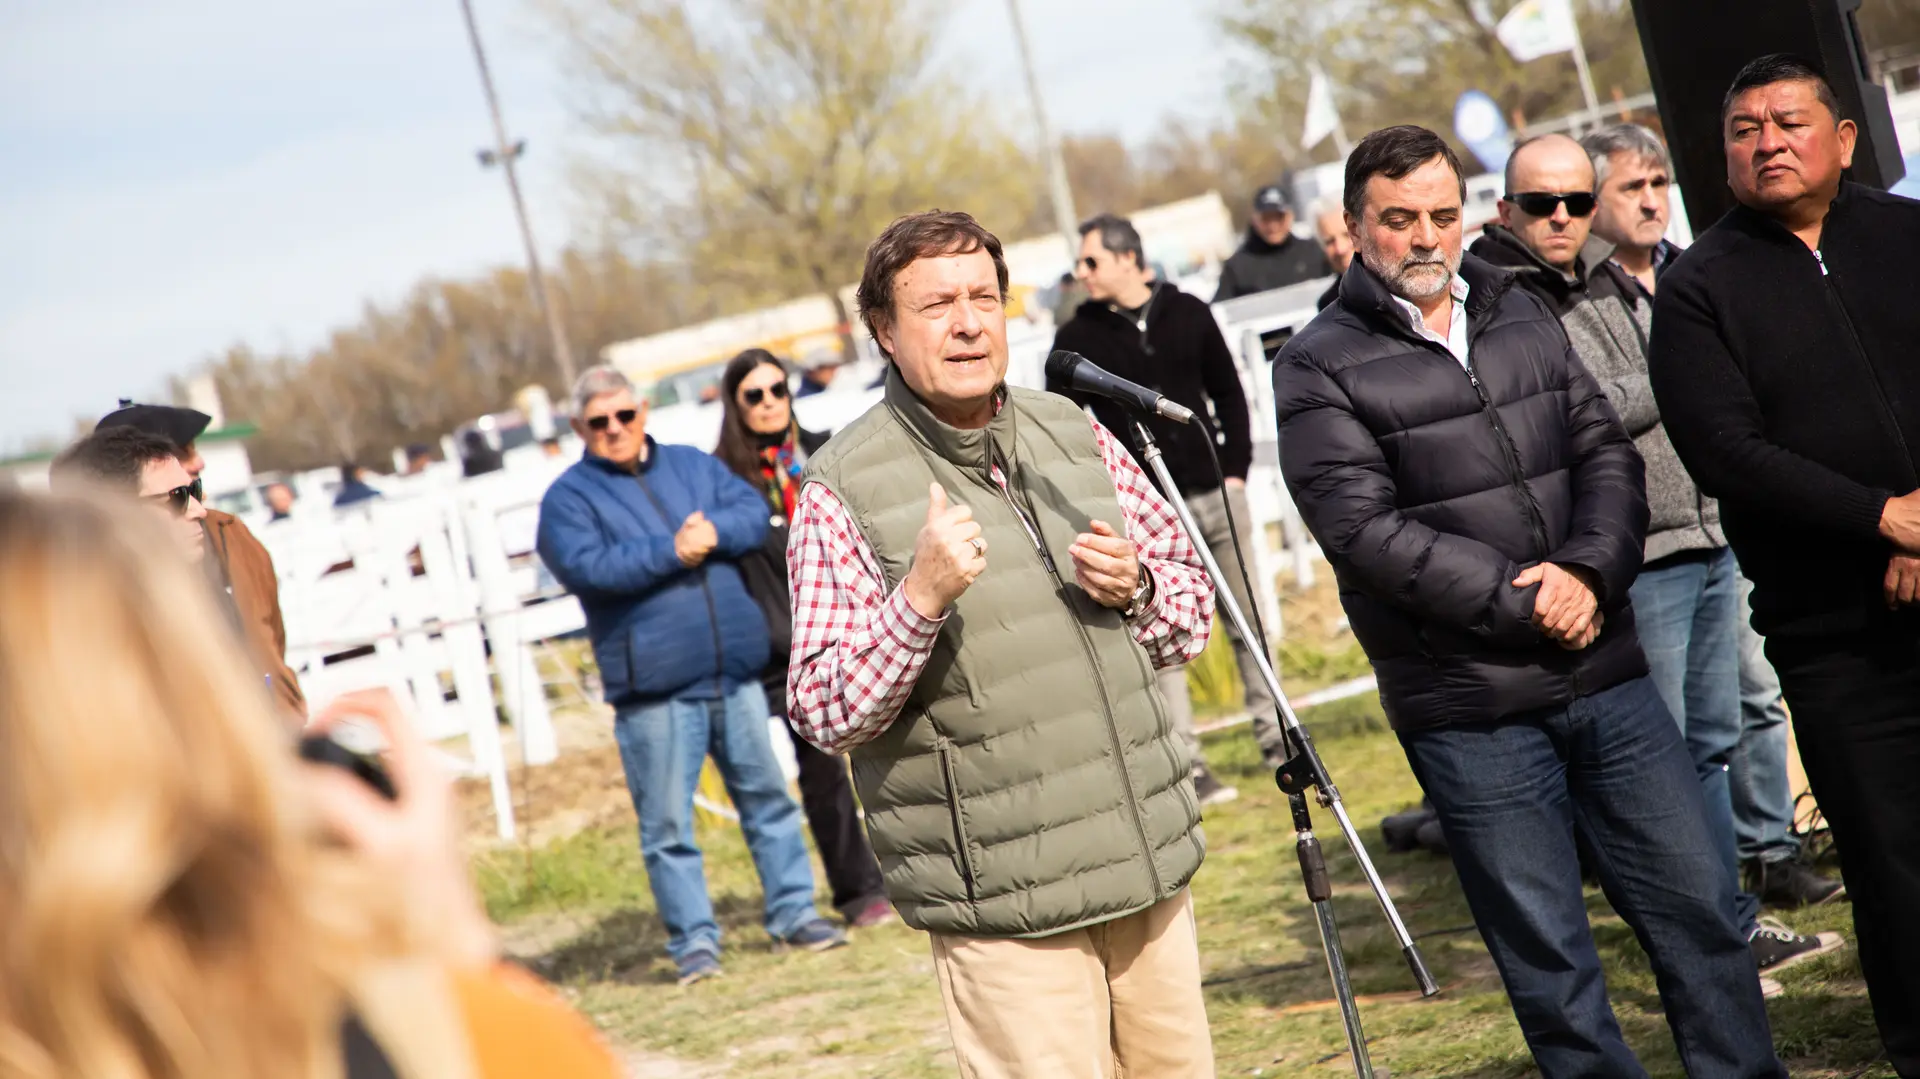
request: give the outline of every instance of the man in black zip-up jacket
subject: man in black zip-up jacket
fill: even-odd
[[[1655,304],[1650,356],[1653,387],[1672,442],[1703,489],[1719,498],[1728,538],[1753,586],[1753,620],[1782,683],[1807,775],[1837,844],[1854,912],[1861,962],[1889,1058],[1901,1076],[1920,1077],[1920,728],[1920,491],[1920,357],[1920,306],[1914,260],[1920,248],[1920,204],[1842,181],[1856,135],[1818,71],[1803,61],[1770,55],[1743,69],[1728,96],[1724,124],[1728,180],[1739,202],[1663,275]]]
[[[1301,513],[1333,565],[1353,630],[1374,664],[1387,714],[1443,827],[1464,891],[1543,1076],[1643,1075],[1609,1008],[1582,894],[1576,832],[1587,841],[1610,899],[1649,948],[1682,1062],[1690,1076],[1784,1077],[1774,1053],[1754,961],[1734,922],[1733,881],[1717,859],[1693,762],[1651,679],[1635,635],[1628,589],[1639,569],[1648,514],[1640,455],[1552,313],[1506,272],[1460,252],[1464,182],[1446,141],[1419,127],[1397,127],[1368,135],[1346,163],[1345,206],[1358,257],[1342,279],[1339,298],[1285,346],[1274,368],[1282,470]]]
[[[1091,409],[1103,425],[1123,439],[1138,461],[1142,452],[1131,431],[1136,419],[1145,423],[1162,449],[1168,472],[1189,506],[1204,540],[1227,576],[1231,592],[1244,611],[1252,601],[1242,584],[1233,539],[1237,531],[1243,546],[1250,541],[1245,482],[1252,456],[1250,416],[1237,365],[1208,304],[1170,284],[1152,280],[1138,232],[1127,219],[1103,213],[1082,224],[1082,250],[1076,270],[1090,297],[1058,331],[1052,348],[1077,352],[1111,373],[1158,391],[1195,412],[1193,424],[1180,424],[1156,415],[1142,416],[1103,396],[1081,393],[1050,379],[1046,388]],[[1270,767],[1286,758],[1273,695],[1267,689],[1252,648],[1230,629],[1255,737]],[[1182,742],[1194,757],[1196,792],[1205,804],[1233,798],[1238,792],[1219,783],[1208,769],[1193,727],[1184,666],[1159,671],[1159,684]],[[1208,450],[1208,441],[1217,442],[1218,474]]]

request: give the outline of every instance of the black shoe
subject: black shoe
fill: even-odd
[[[1767,906],[1790,909],[1820,904],[1846,897],[1843,882],[1823,876],[1795,857],[1772,862],[1764,862],[1757,859],[1748,860],[1743,866],[1747,890]]]
[[[1424,804],[1419,807],[1383,818],[1381,822],[1382,835],[1389,850],[1397,852],[1407,852],[1419,849],[1421,845],[1419,834],[1422,827],[1430,822],[1437,824],[1437,817],[1431,809]]]
[[[1809,936],[1798,935],[1776,920],[1763,919],[1749,937],[1749,945],[1758,969],[1769,974],[1774,974],[1806,959],[1838,949],[1844,945],[1844,939],[1837,932],[1824,932]]]
[[[1214,776],[1205,764],[1194,766],[1193,777],[1195,794],[1199,804],[1202,808],[1235,800],[1238,796],[1237,788],[1223,784]]]
[[[1430,816],[1429,819],[1420,824],[1415,834],[1417,845],[1422,849],[1441,857],[1450,857],[1450,851],[1441,825],[1436,816]]]
[[[779,939],[780,944],[812,952],[820,952],[848,945],[846,933],[822,918],[815,918],[784,938]]]

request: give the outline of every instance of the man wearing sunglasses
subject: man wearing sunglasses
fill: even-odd
[[[1245,480],[1252,458],[1250,415],[1236,364],[1208,304],[1169,283],[1156,281],[1145,259],[1141,237],[1128,219],[1103,213],[1081,224],[1082,243],[1076,273],[1090,296],[1057,332],[1052,348],[1081,354],[1104,369],[1163,393],[1196,413],[1194,424],[1178,424],[1157,416],[1139,416],[1110,400],[1049,381],[1047,388],[1089,408],[1108,430],[1119,434],[1138,459],[1130,424],[1137,419],[1145,422],[1162,448],[1173,481],[1188,500],[1202,537],[1222,567],[1243,610],[1252,608],[1239,577],[1234,535],[1238,531],[1243,548],[1249,541]],[[1170,710],[1174,728],[1192,759],[1196,794],[1205,805],[1237,798],[1237,790],[1220,782],[1209,769],[1194,727],[1185,666],[1161,668],[1156,679]],[[1265,688],[1253,647],[1232,636],[1255,737],[1270,768],[1286,757],[1274,702]],[[1208,449],[1216,441],[1219,470]]]
[[[163,526],[183,557],[194,563],[204,562],[207,549],[206,536],[202,524],[207,515],[198,480],[188,475],[169,439],[135,429],[111,428],[95,432],[63,452],[54,462],[50,478],[56,488],[87,484],[135,494],[142,506]]]
[[[762,548],[769,521],[767,499],[715,457],[689,446],[658,444],[646,434],[647,405],[617,368],[596,365],[580,375],[573,389],[574,428],[585,444],[584,457],[555,480],[542,499],[536,549],[549,571],[581,602],[608,703],[615,709],[615,736],[638,820],[643,862],[682,986],[720,974],[721,936],[693,829],[693,798],[705,759],[713,757],[735,807],[763,887],[763,927],[777,942],[815,952],[847,943],[843,932],[818,916],[800,809],[791,797],[768,732],[771,710],[760,680],[771,650],[768,626],[736,563]]]
[[[202,548],[213,556],[207,563],[210,574],[236,610],[245,645],[291,723],[305,724],[306,702],[295,673],[285,662],[286,634],[279,600],[277,574],[270,554],[244,522],[224,511],[202,506],[193,519],[203,536]],[[212,420],[208,414],[192,409],[166,405],[138,404],[123,400],[120,408],[104,416],[96,427],[96,434],[116,429],[133,429],[167,441],[190,482],[197,486],[206,464],[196,445]]]
[[[1683,735],[1703,792],[1716,856],[1737,885],[1738,865],[1728,768],[1741,732],[1738,568],[1721,531],[1717,503],[1700,492],[1676,454],[1660,420],[1648,376],[1647,342],[1652,320],[1652,299],[1612,259],[1613,245],[1590,233],[1597,204],[1594,167],[1587,149],[1566,135],[1533,138],[1516,147],[1506,165],[1507,193],[1499,204],[1500,224],[1489,224],[1471,250],[1482,259],[1516,273],[1516,284],[1542,301],[1561,321],[1576,352],[1615,408],[1643,461],[1650,516],[1641,571],[1630,587],[1637,630],[1653,682]],[[1741,890],[1735,897],[1735,918],[1762,972],[1774,972],[1836,946],[1839,940],[1797,935],[1777,924],[1759,925],[1757,897]]]

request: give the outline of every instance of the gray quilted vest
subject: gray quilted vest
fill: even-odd
[[[1174,737],[1147,658],[1116,611],[1098,605],[1074,581],[1069,547],[1094,517],[1124,529],[1117,497],[1086,415],[1062,396],[1012,388],[988,428],[962,431],[940,422],[890,368],[884,400],[832,439],[810,462],[806,479],[826,485],[849,512],[883,568],[889,591],[907,574],[933,479],[972,510],[988,541],[988,568],[953,607],[906,706],[885,734],[852,750],[853,773],[890,897],[908,925],[928,931],[995,937],[1041,936],[1124,916],[1178,893],[1200,866],[1205,851],[1186,753]],[[993,460],[1011,480],[1005,491],[989,477]]]

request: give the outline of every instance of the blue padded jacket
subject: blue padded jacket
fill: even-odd
[[[537,550],[551,572],[582,603],[608,703],[618,706],[682,699],[714,699],[759,676],[769,659],[769,637],[762,611],[747,591],[735,561],[761,547],[769,517],[766,499],[712,456],[691,447],[657,444],[649,437],[644,462],[636,474],[589,454],[562,474],[542,497]],[[700,510],[717,530],[717,546],[700,566],[688,570],[675,554],[674,537],[686,516]]]

